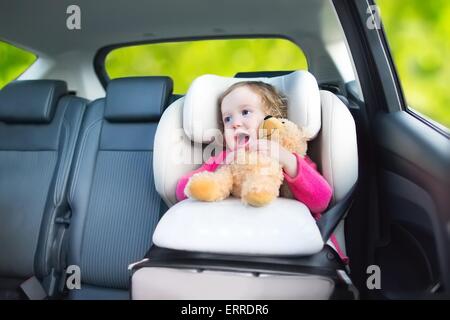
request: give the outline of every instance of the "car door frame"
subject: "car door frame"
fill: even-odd
[[[450,219],[449,206],[447,169],[449,162],[448,148],[449,144],[448,132],[407,108],[405,99],[386,38],[382,24],[374,28],[368,27],[371,22],[376,23],[374,8],[375,4],[372,0],[357,1],[333,0],[335,9],[345,34],[354,61],[364,100],[348,91],[349,98],[360,107],[356,113],[359,125],[358,142],[363,166],[360,182],[359,205],[355,206],[348,218],[349,224],[347,239],[365,244],[357,246],[349,244],[350,258],[357,257],[357,263],[352,266],[354,277],[361,291],[361,296],[369,298],[386,298],[393,297],[392,292],[374,291],[367,288],[365,280],[367,279],[366,267],[377,263],[376,250],[390,241],[389,227],[392,220],[392,201],[385,201],[387,192],[391,199],[398,200],[401,195],[393,193],[403,180],[411,190],[402,192],[404,197],[410,197],[420,194],[423,190],[428,195],[432,205],[424,200],[426,196],[415,199],[415,205],[423,210],[431,221],[436,248],[441,289],[444,294],[450,294]],[[390,172],[394,175],[386,178],[386,172]],[[414,156],[418,154],[427,155],[422,157]]]

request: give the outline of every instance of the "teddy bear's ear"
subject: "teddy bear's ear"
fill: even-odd
[[[299,131],[302,138],[302,140],[306,141],[310,141],[311,139],[309,135],[307,133],[307,129],[304,127],[302,127],[293,122],[288,119],[281,119],[281,120],[283,124],[290,123],[298,128]]]
[[[279,129],[284,125],[279,121],[281,120],[271,116],[269,116],[265,118],[260,127],[259,133],[258,133],[260,138],[265,138],[269,139],[271,136],[274,130]]]

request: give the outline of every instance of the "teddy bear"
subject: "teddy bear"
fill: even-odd
[[[193,175],[185,188],[185,193],[189,198],[209,202],[222,200],[232,195],[241,199],[244,204],[259,207],[267,205],[280,195],[284,197],[292,198],[289,188],[282,182],[284,178],[282,168],[278,161],[268,156],[241,148],[235,152],[235,157],[231,163],[222,165],[214,172],[205,171]],[[258,130],[258,138],[275,141],[291,152],[295,152],[303,157],[306,153],[308,140],[302,129],[289,120],[267,116]]]

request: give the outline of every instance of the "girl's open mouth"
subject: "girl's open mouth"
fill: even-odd
[[[244,133],[239,133],[235,135],[235,140],[236,148],[240,148],[245,146],[248,144],[250,137],[248,134]]]

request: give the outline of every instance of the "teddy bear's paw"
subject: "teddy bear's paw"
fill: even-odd
[[[264,190],[260,191],[255,191],[249,192],[242,197],[242,200],[246,203],[252,206],[259,207],[261,207],[267,205],[275,199],[277,195],[272,192],[268,191],[262,191]]]
[[[209,202],[216,201],[224,199],[227,195],[225,193],[223,189],[217,181],[208,177],[197,177],[191,180],[186,187],[186,194],[190,197],[197,200]]]

